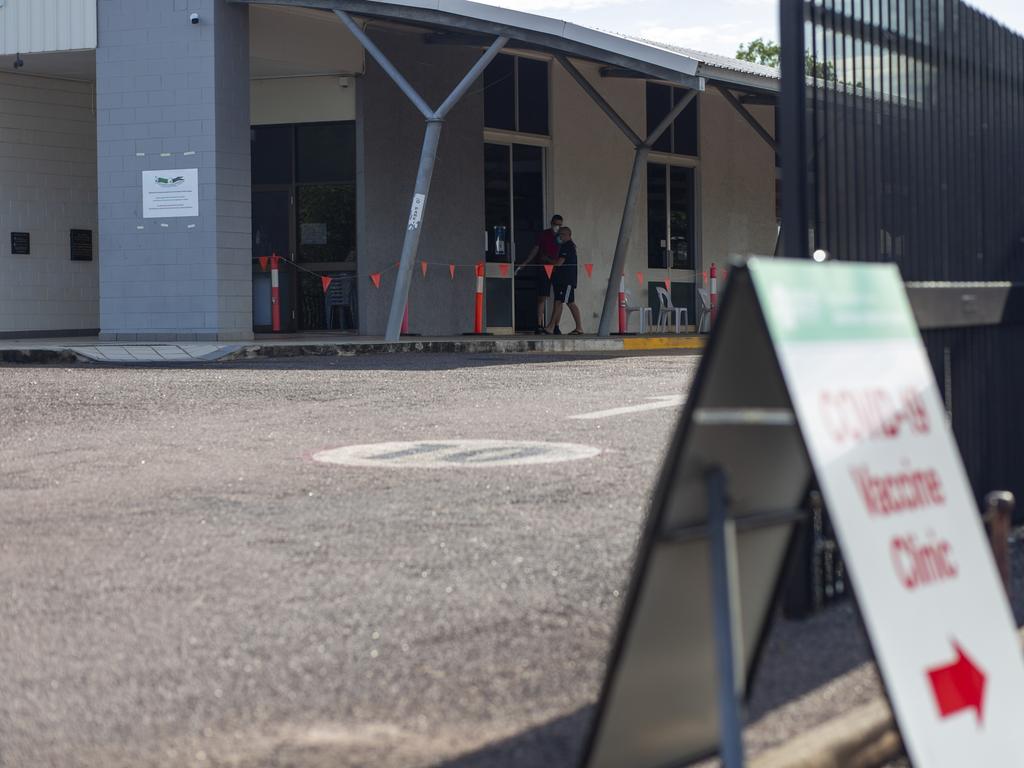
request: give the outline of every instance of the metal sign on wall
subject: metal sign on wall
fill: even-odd
[[[663,470],[648,519],[584,762],[588,768],[643,768],[686,763],[720,750],[726,767],[742,765],[740,700],[752,675],[771,613],[789,539],[814,475],[827,503],[881,675],[908,753],[917,768],[961,768],[966,765],[1024,765],[1024,745],[1016,731],[1024,713],[1024,667],[1011,614],[898,270],[894,266],[780,260],[755,260],[732,271],[728,293]]]
[[[168,170],[142,171],[143,218],[191,217],[199,216],[198,169],[174,169]]]

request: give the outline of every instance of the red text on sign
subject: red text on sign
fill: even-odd
[[[866,465],[851,467],[850,471],[857,489],[868,512],[872,515],[888,515],[943,504],[946,500],[940,477],[935,469],[910,469],[888,474],[873,474]]]
[[[913,534],[893,537],[890,546],[890,553],[897,576],[906,589],[911,590],[936,582],[955,578],[958,572],[957,567],[952,558],[952,549],[950,543],[944,539],[933,540],[928,542],[918,542]]]
[[[829,435],[837,443],[855,443],[870,440],[892,439],[899,436],[904,425],[913,434],[925,434],[930,430],[928,413],[920,393],[911,388],[904,390],[897,399],[884,389],[873,388],[862,390],[823,391],[819,397],[819,412]]]

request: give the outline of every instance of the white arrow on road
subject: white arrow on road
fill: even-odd
[[[567,418],[585,420],[606,418],[633,413],[680,406],[685,400],[684,396],[677,395],[648,398],[655,401],[643,404],[616,408],[580,414],[574,415]]]

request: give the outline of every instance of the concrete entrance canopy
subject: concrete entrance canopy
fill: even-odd
[[[426,2],[380,2],[376,0],[230,0],[237,4],[301,7],[335,13],[426,120],[426,129],[385,334],[387,341],[398,341],[423,222],[427,215],[427,202],[442,120],[494,57],[505,46],[552,55],[634,146],[634,157],[624,209],[606,288],[599,329],[600,336],[609,335],[619,279],[623,272],[640,181],[653,145],[708,81],[723,89],[768,95],[777,90],[778,82],[764,67],[745,68],[737,61],[686,52],[537,15],[461,0],[430,0]],[[423,29],[429,44],[468,46],[487,50],[437,109],[431,108],[362,29],[372,23]],[[569,57],[602,65],[601,77],[649,80],[681,86],[691,90],[645,138],[640,137],[574,66]]]

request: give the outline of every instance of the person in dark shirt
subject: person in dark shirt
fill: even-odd
[[[569,335],[582,335],[582,326],[580,312],[575,302],[578,268],[578,257],[575,243],[573,242],[571,229],[564,226],[560,228],[557,240],[559,248],[552,279],[555,291],[555,302],[551,322],[543,331],[549,334],[557,331],[563,307],[567,305],[575,323],[575,328]]]
[[[517,272],[537,259],[538,265],[536,278],[537,292],[537,328],[536,333],[544,333],[544,324],[545,306],[552,284],[542,266],[554,264],[558,255],[557,234],[563,223],[563,217],[557,214],[551,217],[551,226],[539,234],[536,244],[524,262],[517,268]]]

